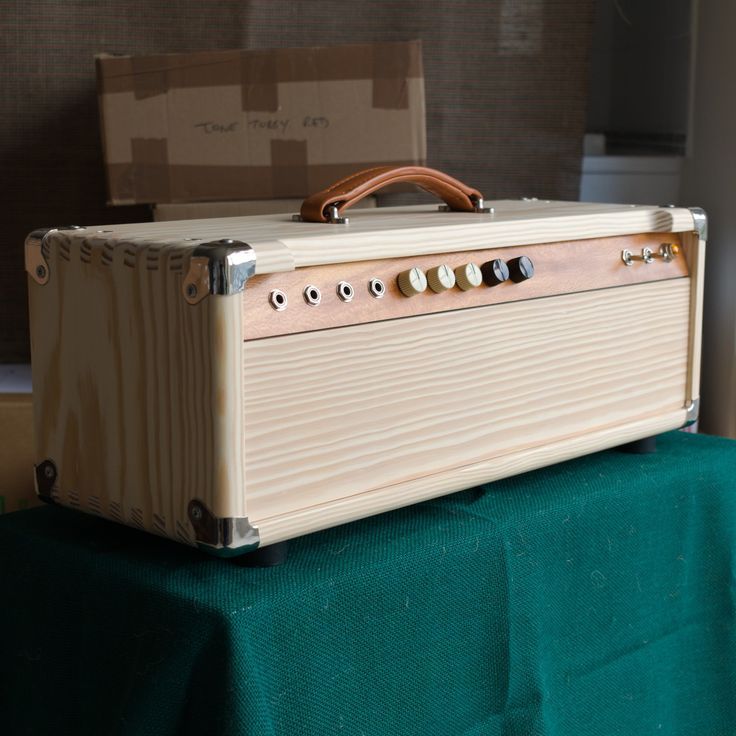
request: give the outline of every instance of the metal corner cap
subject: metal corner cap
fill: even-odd
[[[253,526],[246,517],[217,517],[213,515],[204,503],[196,498],[189,502],[187,511],[189,519],[194,529],[196,542],[199,547],[213,554],[224,557],[233,556],[252,551],[258,548],[260,544],[260,537],[258,528]]]
[[[695,423],[698,419],[699,415],[700,399],[698,398],[689,401],[685,406],[686,414],[686,420],[683,426],[688,427]]]
[[[206,258],[208,262],[209,282],[209,293],[213,295],[233,295],[243,291],[247,282],[255,273],[256,259],[256,252],[249,244],[239,241],[228,239],[199,244],[192,253],[192,258]]]
[[[58,478],[58,471],[54,462],[48,458],[38,464],[33,466],[34,470],[34,481],[35,491],[39,499],[50,504],[54,501],[53,494],[56,482]]]
[[[47,235],[57,229],[53,228],[36,229],[27,235],[24,244],[24,257],[25,269],[29,276],[37,283],[44,286],[49,281],[49,264],[44,255],[44,241]]]
[[[694,230],[698,235],[700,240],[707,240],[708,236],[708,219],[705,210],[699,207],[692,207],[688,209],[691,213],[693,218]]]
[[[25,241],[26,245],[33,244],[36,242],[40,243],[48,233],[56,228],[40,228],[34,230],[27,235]]]

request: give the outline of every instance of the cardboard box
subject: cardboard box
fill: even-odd
[[[0,514],[23,509],[39,504],[35,491],[33,479],[34,449],[32,397],[31,393],[0,393]]]
[[[292,49],[205,52],[138,57],[101,55],[96,58],[99,97],[110,203],[117,204],[288,198],[301,198],[361,169],[377,165],[425,164],[426,157],[425,110],[421,41]]]
[[[302,203],[302,199],[279,199],[274,200],[180,203],[158,204],[153,206],[153,215],[154,221],[169,221],[274,214],[291,214],[298,213]],[[375,208],[376,202],[375,197],[367,197],[355,205],[355,208]]]

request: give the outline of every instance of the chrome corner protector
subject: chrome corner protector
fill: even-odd
[[[38,241],[39,246],[43,240],[45,236],[56,228],[40,228],[34,230],[27,235],[26,239],[26,243],[29,243],[31,241]]]
[[[255,550],[260,546],[260,537],[258,529],[251,525],[247,517],[228,517],[222,518],[214,516],[203,502],[197,499],[192,499],[188,506],[187,513],[195,533],[195,539],[199,547],[215,555],[225,557],[237,555]]]
[[[692,214],[694,225],[694,230],[698,235],[700,240],[706,241],[708,237],[708,221],[706,211],[699,207],[692,207],[688,209]]]
[[[254,249],[246,243],[228,239],[199,244],[193,251],[190,260],[189,269],[183,283],[184,296],[189,303],[196,304],[208,295],[230,296],[244,291],[247,281],[255,274],[256,256]]]
[[[43,252],[44,241],[50,232],[54,232],[68,230],[85,230],[87,227],[75,225],[69,225],[50,228],[42,228],[34,230],[26,237],[24,245],[25,247],[25,268],[30,277],[35,281],[41,285],[45,285],[49,279],[49,266]]]
[[[24,259],[25,269],[29,276],[37,283],[44,286],[49,281],[49,265],[43,254],[43,242],[48,233],[54,230],[54,228],[43,228],[32,231],[26,238],[24,244]]]
[[[699,414],[700,398],[689,401],[685,406],[686,414],[686,419],[684,427],[688,427],[694,424],[698,420]]]
[[[34,466],[34,484],[36,494],[40,500],[49,503],[54,503],[53,493],[54,487],[58,476],[58,472],[55,464],[51,459],[47,459]]]

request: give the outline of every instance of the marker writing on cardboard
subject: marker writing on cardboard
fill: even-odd
[[[290,119],[276,119],[272,118],[268,119],[260,119],[256,118],[248,121],[247,126],[251,129],[257,129],[278,130],[283,133],[286,131],[291,121]]]
[[[210,121],[194,124],[194,128],[202,128],[206,134],[217,133],[226,133],[235,132],[238,126],[238,122],[233,122],[225,124]]]
[[[292,122],[292,119],[260,119],[256,118],[247,122],[248,127],[252,129],[258,129],[279,130],[284,134]],[[301,126],[304,128],[328,128],[330,124],[329,118],[323,116],[319,117],[306,116],[302,119]]]
[[[291,123],[291,119],[254,119],[247,122],[246,126],[252,130],[258,129],[275,130],[285,133]],[[239,122],[220,123],[212,121],[206,121],[194,124],[194,128],[200,128],[206,134],[221,133],[231,133],[236,132],[239,126]],[[317,117],[305,116],[302,120],[301,126],[304,128],[328,128],[330,125],[330,120],[323,116]]]
[[[330,124],[329,118],[323,116],[319,117],[313,117],[307,116],[303,118],[302,127],[328,128]]]

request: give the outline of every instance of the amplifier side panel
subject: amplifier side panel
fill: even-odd
[[[187,507],[196,498],[218,516],[245,517],[240,436],[242,429],[240,323],[240,295],[209,297],[196,304],[187,304],[182,287],[192,246],[173,243],[150,248],[133,243],[114,246],[99,236],[58,231],[40,241],[31,239],[30,250],[48,274],[44,284],[29,276],[36,466],[39,495],[49,500],[190,544],[196,543]]]
[[[263,544],[517,472],[681,425],[685,418],[684,404],[689,397],[690,277],[654,282],[250,341],[243,343],[246,483],[249,518],[260,527]],[[538,458],[530,463],[519,462],[525,454]]]

